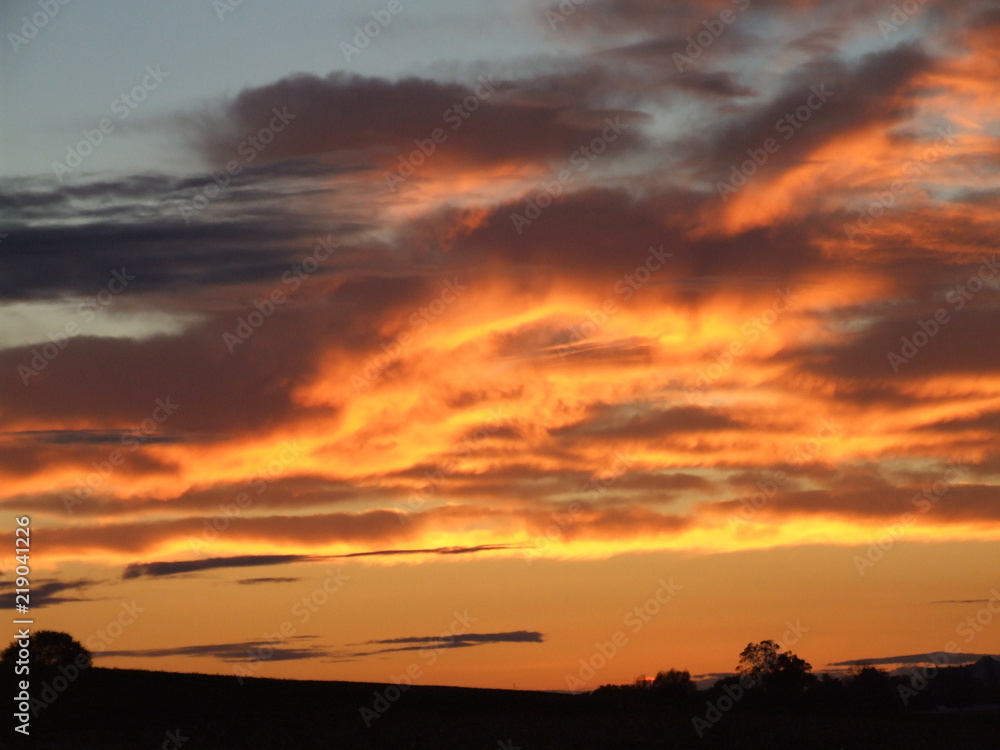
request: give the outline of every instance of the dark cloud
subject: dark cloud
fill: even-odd
[[[666,514],[642,507],[614,507],[604,508],[592,506],[586,506],[586,514],[563,530],[562,537],[567,540],[581,539],[609,539],[638,536],[662,536],[669,537],[680,533],[695,525],[690,517]],[[550,514],[544,515],[539,513],[533,515],[534,527],[540,535],[553,524],[553,518]],[[606,501],[602,501],[602,506],[611,504]]]
[[[892,388],[893,381],[912,382],[934,375],[983,373],[1000,371],[1000,349],[983,346],[983,342],[997,339],[1000,335],[1000,316],[984,296],[978,306],[956,311],[953,305],[908,307],[909,314],[898,313],[891,318],[874,321],[868,328],[853,336],[846,336],[838,342],[788,351],[778,356],[779,360],[798,359],[806,370],[832,378],[860,381],[870,388]],[[903,349],[915,334],[922,334],[920,322],[932,319],[937,309],[944,309],[950,319],[923,347]],[[951,428],[961,428],[962,421],[956,419]],[[905,361],[890,359],[890,354],[902,357]]]
[[[290,646],[276,645],[269,641],[248,641],[228,643],[197,645],[171,648],[120,650],[106,650],[95,653],[94,657],[123,657],[156,658],[182,656],[215,658],[227,662],[253,662],[262,660],[266,652],[268,661],[292,661],[323,657],[333,653],[330,649],[316,645],[305,644],[298,646],[302,641],[307,641],[317,638],[311,635],[298,635],[289,638]]]
[[[30,476],[55,467],[77,469],[81,485],[87,476],[95,472],[94,464],[107,463],[110,455],[117,453],[115,471],[125,476],[145,474],[172,475],[178,470],[178,464],[152,455],[145,448],[146,444],[155,445],[158,441],[145,439],[156,436],[147,434],[142,436],[127,437],[125,442],[109,448],[108,443],[90,442],[51,443],[0,441],[4,449],[0,455],[0,473],[16,477]],[[34,510],[62,515],[67,514],[67,506],[62,496],[52,495],[34,495],[29,498],[18,496],[0,501],[0,505],[13,506],[26,503]],[[168,438],[163,444],[172,444],[175,440]],[[80,485],[75,485],[73,491],[79,490]],[[119,462],[118,456],[126,457]]]
[[[301,581],[301,578],[291,577],[263,577],[259,578],[240,579],[236,582],[241,585],[252,585],[276,583],[291,583]]]
[[[221,336],[237,329],[236,314],[190,328],[184,336],[162,336],[142,341],[106,338],[75,339],[26,386],[17,368],[31,362],[31,347],[0,351],[0,424],[11,425],[26,417],[54,422],[90,418],[109,424],[138,423],[152,415],[159,399],[171,399],[177,407],[165,422],[165,429],[215,436],[265,427],[291,417],[337,413],[331,408],[303,409],[295,405],[288,391],[275,388],[277,382],[303,381],[312,371],[321,333],[312,327],[316,335],[299,334],[299,345],[286,348],[290,335],[273,321],[255,332],[253,352],[237,348],[231,356]],[[95,362],[115,362],[113,371],[95,367]],[[290,311],[293,318],[303,314]]]
[[[317,236],[341,240],[366,226],[362,212],[328,209],[321,224],[295,210],[307,205],[330,177],[298,163],[246,169],[202,210],[191,210],[186,219],[182,209],[191,209],[193,197],[202,196],[206,185],[216,186],[208,174],[180,179],[159,175],[89,181],[53,187],[46,182],[27,190],[21,183],[0,182],[0,202],[15,205],[24,224],[12,226],[9,236],[0,245],[0,301],[72,294],[91,298],[107,286],[114,272],[125,268],[131,280],[122,299],[138,292],[189,290],[205,284],[238,284],[277,279],[310,249]],[[357,262],[358,256],[345,247],[317,273],[321,275]]]
[[[116,454],[127,458],[119,462],[116,457],[116,470],[126,475],[147,474],[172,474],[178,468],[176,464],[155,457],[145,450],[147,446],[184,444],[206,442],[207,437],[199,435],[172,433],[138,429],[120,429],[116,430],[55,430],[12,432],[0,433],[0,446],[4,447],[0,459],[0,473],[16,476],[29,476],[48,467],[76,467],[80,472],[81,479],[94,472],[94,465],[107,462],[110,455]],[[68,510],[61,496],[34,496],[30,499],[31,507],[63,514]],[[0,506],[26,502],[26,497],[0,501]]]
[[[690,166],[705,170],[704,175],[713,181],[730,179],[730,166],[748,160],[747,149],[759,149],[769,137],[780,145],[762,169],[771,170],[803,163],[808,155],[833,140],[876,125],[889,129],[912,116],[918,104],[916,80],[935,66],[934,59],[917,46],[902,45],[892,50],[872,53],[853,65],[836,60],[817,61],[791,74],[782,91],[772,99],[749,103],[709,132],[705,138],[687,142],[692,158]],[[786,120],[791,114],[795,122]]]
[[[521,545],[507,544],[485,544],[472,547],[447,547],[420,549],[386,550],[366,551],[334,556],[336,558],[346,558],[376,556],[413,555],[424,554],[453,555],[475,554],[473,553],[514,549],[523,549]]]
[[[302,562],[309,562],[360,557],[432,554],[443,555],[459,555],[500,550],[521,548],[513,545],[481,545],[472,547],[446,547],[419,549],[398,549],[376,550],[336,555],[257,555],[170,562],[136,563],[127,566],[122,577],[126,579],[142,577],[159,577],[192,573],[204,570],[286,564]],[[298,579],[262,578],[250,580],[257,582],[292,580]]]
[[[623,304],[614,284],[649,261],[652,247],[671,254],[638,293],[648,303],[658,300],[692,305],[723,289],[742,295],[760,292],[759,284],[771,287],[826,266],[813,224],[794,220],[764,229],[753,229],[730,236],[707,235],[697,221],[718,221],[719,197],[691,191],[648,189],[641,197],[623,188],[583,188],[554,199],[551,205],[519,233],[511,216],[525,216],[527,199],[544,191],[531,191],[524,198],[491,208],[470,230],[461,212],[453,212],[435,228],[435,240],[449,249],[454,262],[466,266],[532,270],[524,279],[525,288],[543,290],[559,279],[583,282],[604,298]],[[585,319],[550,323],[550,335],[543,330],[533,332],[543,345],[553,347],[572,342],[571,326],[579,326]],[[554,332],[559,331],[565,340],[558,341]]]
[[[714,488],[713,483],[702,476],[685,472],[671,472],[667,471],[655,472],[645,472],[637,470],[633,470],[616,480],[616,487],[625,490],[639,491],[690,490],[705,492],[711,492]]]
[[[1000,432],[1000,411],[991,411],[971,416],[950,418],[923,425],[918,429],[945,432],[980,431],[995,433]]]
[[[639,405],[634,406],[598,404],[592,407],[586,420],[549,431],[555,437],[615,440],[653,440],[674,434],[739,429],[743,423],[718,410],[689,406],[676,407],[665,410],[659,410]]]
[[[74,592],[82,592],[100,583],[92,579],[82,578],[68,581],[32,581],[30,589],[30,608],[37,609],[62,603],[93,601],[93,597],[79,596],[67,596],[63,594]],[[0,589],[10,589],[10,592],[0,593],[0,606],[6,609],[13,609],[16,602],[15,585],[13,581],[5,581],[0,584]]]
[[[925,485],[905,486],[892,486],[884,483],[848,490],[827,489],[795,490],[787,487],[756,511],[757,516],[774,518],[782,516],[815,515],[880,521],[898,530],[917,529],[923,524],[994,522],[1000,518],[1000,499],[994,485],[966,483],[948,486],[941,494],[935,495],[931,482]],[[752,499],[748,496],[742,499],[723,501],[699,506],[704,512],[725,514],[738,513]]]
[[[65,517],[68,512],[80,517],[135,517],[147,513],[168,514],[179,516],[201,513],[224,516],[235,507],[239,507],[238,499],[243,494],[249,495],[250,501],[243,500],[244,509],[248,514],[302,508],[325,506],[360,500],[375,504],[387,504],[404,501],[408,490],[383,483],[376,487],[366,487],[360,483],[312,474],[297,474],[272,478],[262,493],[263,482],[254,476],[240,482],[217,482],[211,485],[193,487],[176,496],[162,497],[133,495],[123,498],[95,493],[83,498],[75,498],[76,486],[69,493],[52,493],[14,496],[0,501],[0,508],[30,506],[34,513]],[[82,478],[94,471],[91,460],[107,460],[108,452],[104,451],[76,455],[66,452],[32,453],[32,464],[25,466],[28,456],[24,453],[12,456],[10,467],[0,458],[0,469],[12,470],[19,465],[28,474],[48,465],[79,465]],[[119,468],[126,473],[142,473],[177,469],[175,465],[161,466],[137,453]],[[66,494],[74,500],[67,502]]]
[[[171,562],[136,563],[128,565],[121,576],[125,579],[144,577],[157,577],[199,572],[204,570],[224,568],[234,568],[286,564],[296,562],[306,562],[318,559],[307,555],[248,555],[243,556]]]
[[[477,634],[473,633],[439,636],[413,636],[389,639],[367,641],[364,645],[379,645],[387,647],[366,651],[361,651],[351,654],[355,656],[363,656],[394,652],[415,651],[430,648],[465,648],[500,643],[544,643],[543,633],[535,631],[512,631],[510,632]]]
[[[161,658],[183,656],[220,659],[225,662],[281,661],[292,661],[318,658],[327,661],[344,661],[353,658],[395,652],[447,648],[464,648],[503,643],[543,643],[542,633],[530,631],[513,631],[502,633],[468,634],[444,637],[411,637],[395,639],[369,641],[364,645],[385,645],[389,647],[355,651],[309,643],[318,637],[314,635],[299,635],[290,637],[286,644],[276,645],[269,641],[252,640],[239,642],[206,644],[167,648],[120,650],[107,650],[94,654],[99,657]]]
[[[273,161],[300,157],[355,158],[360,155],[387,168],[397,167],[397,156],[408,154],[415,148],[414,139],[429,139],[436,128],[447,136],[428,166],[460,162],[468,166],[491,164],[536,163],[550,157],[566,155],[600,134],[606,117],[625,116],[634,123],[637,113],[604,108],[583,98],[562,101],[530,96],[531,82],[525,88],[517,81],[492,80],[492,75],[467,85],[412,78],[395,81],[333,72],[324,78],[303,74],[257,88],[244,90],[222,108],[222,112],[193,124],[192,141],[210,163],[218,165],[239,157],[239,143],[273,121],[275,109],[294,117],[259,154],[262,160]],[[630,132],[623,137],[623,146],[638,139]]]
[[[0,433],[0,439],[18,442],[63,445],[96,445],[121,444],[131,437],[150,443],[159,444],[173,444],[191,442],[196,437],[156,433],[145,433],[133,430],[37,430],[35,431],[9,432]]]
[[[937,652],[928,652],[928,653],[854,660],[832,663],[827,666],[864,666],[887,665],[938,664],[958,665],[972,663],[984,657],[995,658],[1000,658],[1000,656],[984,654]]]

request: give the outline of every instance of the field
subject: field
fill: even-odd
[[[91,668],[32,722],[32,746],[62,750],[161,748],[253,750],[257,748],[408,748],[486,750],[542,748],[576,750],[590,748],[637,749],[668,748],[799,750],[806,748],[838,750],[901,748],[920,749],[995,750],[1000,744],[1000,713],[934,714],[799,714],[777,711],[748,710],[738,705],[698,738],[690,720],[699,711],[667,704],[618,707],[586,695],[424,686],[412,686],[391,702],[379,703],[379,715],[366,714],[371,726],[366,726],[360,707],[373,708],[376,692],[385,695],[386,685],[253,679],[241,685],[232,677]]]

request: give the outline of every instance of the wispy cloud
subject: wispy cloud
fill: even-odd
[[[301,581],[301,578],[291,577],[262,577],[258,578],[239,579],[237,583],[241,585],[252,585],[276,583],[289,583]]]
[[[535,631],[512,631],[497,633],[471,633],[448,636],[414,636],[368,641],[363,645],[387,646],[383,648],[353,652],[351,656],[362,656],[404,651],[416,651],[431,648],[464,648],[501,643],[544,643],[543,633]]]
[[[965,653],[929,652],[927,653],[888,657],[883,657],[860,659],[832,663],[828,666],[842,667],[847,666],[903,665],[924,664],[949,664],[956,665],[974,662],[984,657],[1000,658],[1000,656],[989,654]]]
[[[306,555],[247,555],[233,557],[171,562],[136,563],[127,566],[122,576],[125,579],[145,577],[159,577],[200,572],[206,570],[226,568],[236,568],[285,564],[322,559]]]
[[[83,592],[102,582],[91,579],[82,578],[68,581],[32,581],[30,589],[30,607],[35,608],[41,608],[71,602],[79,602],[94,601],[93,597],[85,596],[70,596],[64,595],[70,592]],[[15,605],[15,583],[11,581],[2,581],[0,585],[0,591],[7,589],[10,590],[0,594],[0,606],[7,609],[12,609]]]
[[[99,657],[162,658],[180,656],[214,658],[227,662],[256,661],[260,659],[259,649],[267,647],[270,661],[291,661],[318,658],[328,655],[331,651],[321,646],[304,644],[300,646],[294,643],[313,640],[318,636],[302,635],[288,638],[292,645],[277,645],[268,641],[248,641],[197,645],[167,648],[118,650],[105,650],[95,655]]]
[[[134,563],[126,567],[122,577],[126,579],[145,577],[160,577],[193,573],[215,569],[278,565],[360,557],[410,555],[459,555],[510,549],[522,549],[519,545],[492,544],[469,547],[442,547],[432,548],[375,550],[337,555],[255,555],[213,558],[197,560],[169,562]],[[268,579],[250,579],[256,581],[272,581],[281,579]]]

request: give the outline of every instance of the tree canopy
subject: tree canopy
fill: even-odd
[[[66,633],[57,631],[39,630],[29,636],[30,665],[34,669],[56,669],[60,666],[68,666],[75,663],[78,668],[90,667],[92,663],[91,653],[83,645]],[[20,646],[16,638],[0,654],[0,663],[6,672],[16,660]]]
[[[788,650],[780,652],[780,645],[772,640],[766,640],[748,644],[740,654],[737,672],[751,680],[754,685],[775,688],[802,688],[812,677],[810,664]]]

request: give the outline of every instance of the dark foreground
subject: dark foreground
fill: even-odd
[[[972,750],[1000,748],[1000,713],[928,714],[884,714],[803,712],[732,709],[699,739],[691,723],[698,707],[665,704],[624,706],[585,695],[576,696],[534,692],[415,686],[400,695],[366,727],[359,708],[373,709],[376,691],[384,695],[386,685],[253,679],[240,685],[236,678],[93,668],[86,671],[32,721],[30,743],[8,729],[0,746],[83,750],[88,749],[231,750],[337,748],[419,748],[479,750],[551,748],[582,749],[672,748],[781,750],[886,748]]]

